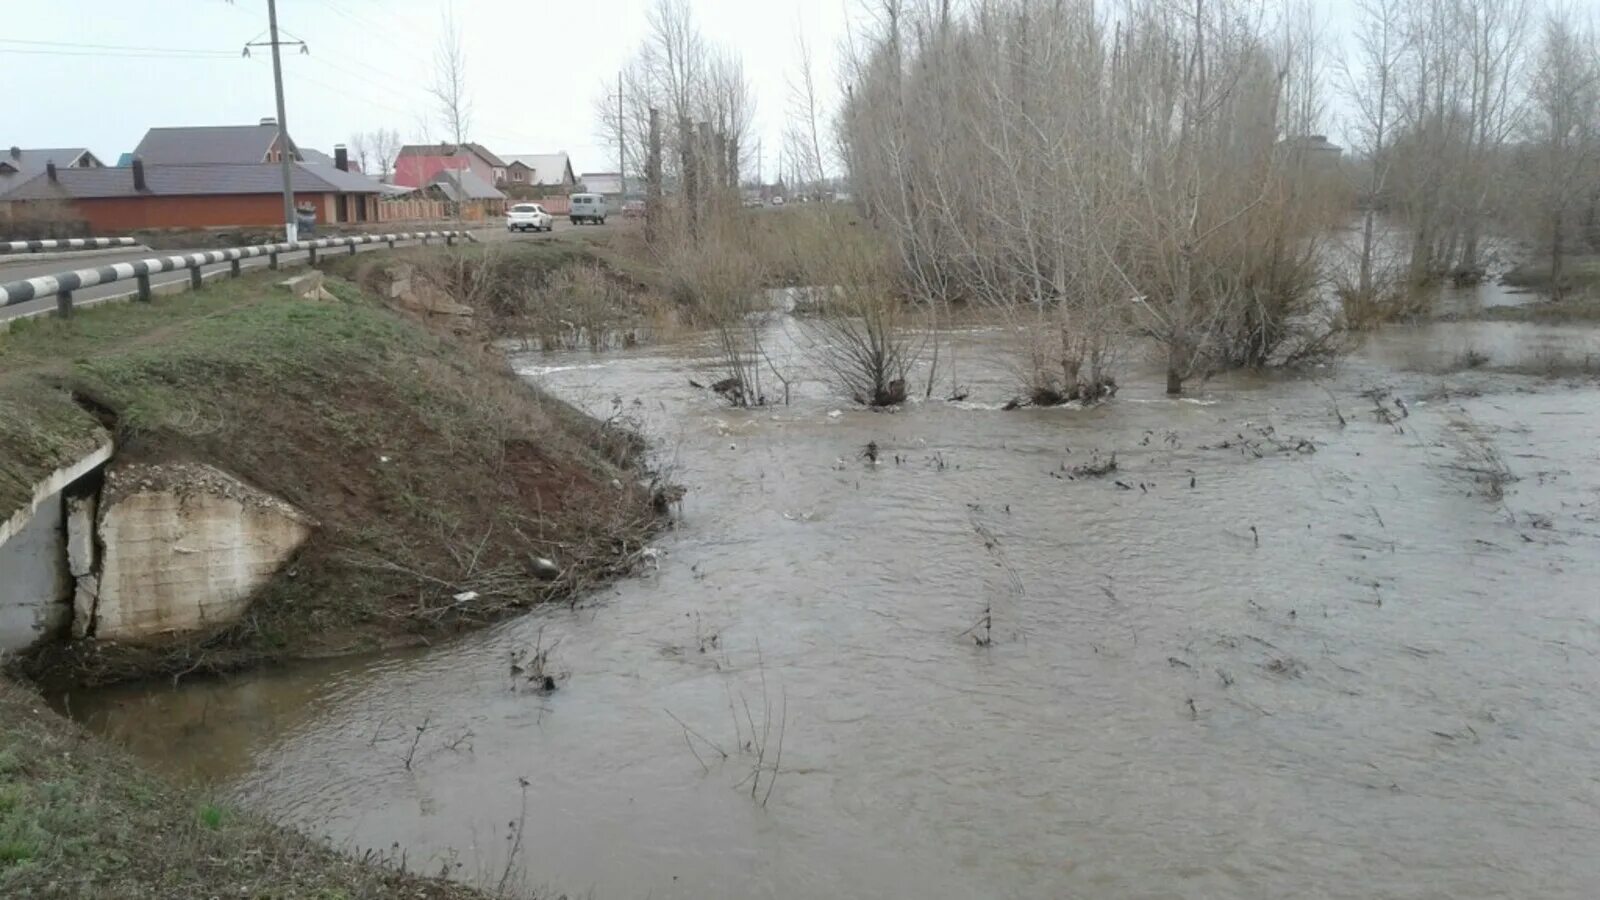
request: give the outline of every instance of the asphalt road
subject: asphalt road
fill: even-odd
[[[78,261],[62,258],[41,262],[19,257],[11,259],[0,258],[0,283],[150,258],[186,254],[197,250],[138,250],[125,253],[98,255]],[[73,291],[74,307],[81,307],[132,294],[137,289],[134,281],[130,279]],[[516,240],[543,240],[576,227],[564,219],[556,219],[555,232],[549,234],[509,233],[503,226],[469,229],[479,241],[487,243]],[[52,296],[0,308],[0,320],[19,318],[55,310],[56,299]],[[185,283],[191,278],[187,268],[151,276],[152,290],[159,293],[161,286]],[[300,252],[280,254],[280,265],[304,265],[308,253]],[[231,270],[225,262],[203,268],[203,275],[208,278],[224,275]],[[269,265],[266,256],[241,260],[241,268],[252,269]],[[389,249],[384,244],[357,245],[357,253]],[[324,254],[347,253],[346,248],[326,248],[318,252]]]

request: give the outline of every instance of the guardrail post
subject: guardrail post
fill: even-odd
[[[241,272],[241,261],[238,259],[232,259],[230,265],[230,276],[236,278],[240,276]]]
[[[137,292],[137,300],[144,302],[150,302],[151,298],[151,288],[149,274],[136,274]]]
[[[429,237],[426,233],[421,236],[421,243],[426,246],[429,242]]]
[[[312,247],[308,249],[308,255],[309,265],[314,268],[317,264],[317,247]]]
[[[355,255],[357,251],[356,243],[352,242],[347,245],[348,247],[348,255]]]
[[[391,238],[387,240],[387,244],[389,249],[395,249],[396,243],[394,239]]]
[[[452,233],[446,233],[445,237],[447,246],[453,246],[455,235]]]
[[[277,270],[279,267],[278,251],[273,250],[268,253],[269,259],[269,270]]]
[[[72,293],[69,291],[59,291],[56,296],[57,306],[57,316],[61,318],[67,318],[71,316],[73,312],[73,306]]]
[[[190,267],[190,281],[192,289],[197,290],[201,289],[203,283],[203,279],[200,267],[197,265]]]

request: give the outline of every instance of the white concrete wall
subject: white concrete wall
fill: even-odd
[[[293,508],[210,467],[190,465],[110,467],[98,527],[103,553],[97,575],[79,580],[77,627],[82,627],[92,605],[92,634],[102,640],[134,639],[169,632],[210,627],[233,620],[244,611],[252,591],[268,580],[311,534],[311,522]]]
[[[0,650],[24,649],[64,625],[70,613],[72,585],[66,556],[63,490],[101,466],[112,456],[113,446],[108,439],[98,449],[79,460],[56,471],[34,487],[29,503],[0,521]]]
[[[0,650],[22,650],[64,624],[70,610],[71,581],[64,545],[63,501],[57,493],[42,502],[0,548]]]

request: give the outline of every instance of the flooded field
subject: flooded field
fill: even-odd
[[[70,713],[158,766],[339,843],[493,887],[503,876],[595,898],[814,897],[1592,897],[1600,893],[1600,697],[1600,394],[1593,386],[1479,370],[1437,375],[1471,347],[1508,366],[1543,350],[1600,354],[1594,331],[1475,323],[1388,330],[1318,377],[1228,376],[1168,400],[1155,373],[1133,366],[1114,401],[1093,409],[1000,410],[1013,393],[1000,332],[977,327],[948,336],[967,402],[921,401],[892,414],[860,411],[835,400],[780,322],[771,340],[800,373],[791,406],[736,412],[688,382],[710,370],[709,343],[518,358],[522,372],[599,414],[637,417],[689,495],[649,570],[580,602],[430,648],[182,684],[133,687],[70,697]],[[559,689],[546,695],[510,664],[546,647]]]

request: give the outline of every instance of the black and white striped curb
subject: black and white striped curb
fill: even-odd
[[[146,290],[148,275],[184,269],[197,271],[204,266],[262,256],[275,257],[279,254],[307,250],[313,252],[318,249],[415,240],[470,238],[466,232],[449,231],[369,235],[253,246],[145,259],[32,278],[0,284],[0,308],[44,297],[68,295],[76,290],[132,278],[141,279],[141,290]]]
[[[34,253],[47,251],[95,249],[117,247],[136,246],[139,241],[130,237],[119,237],[115,238],[89,238],[0,242],[0,254],[21,253]]]

